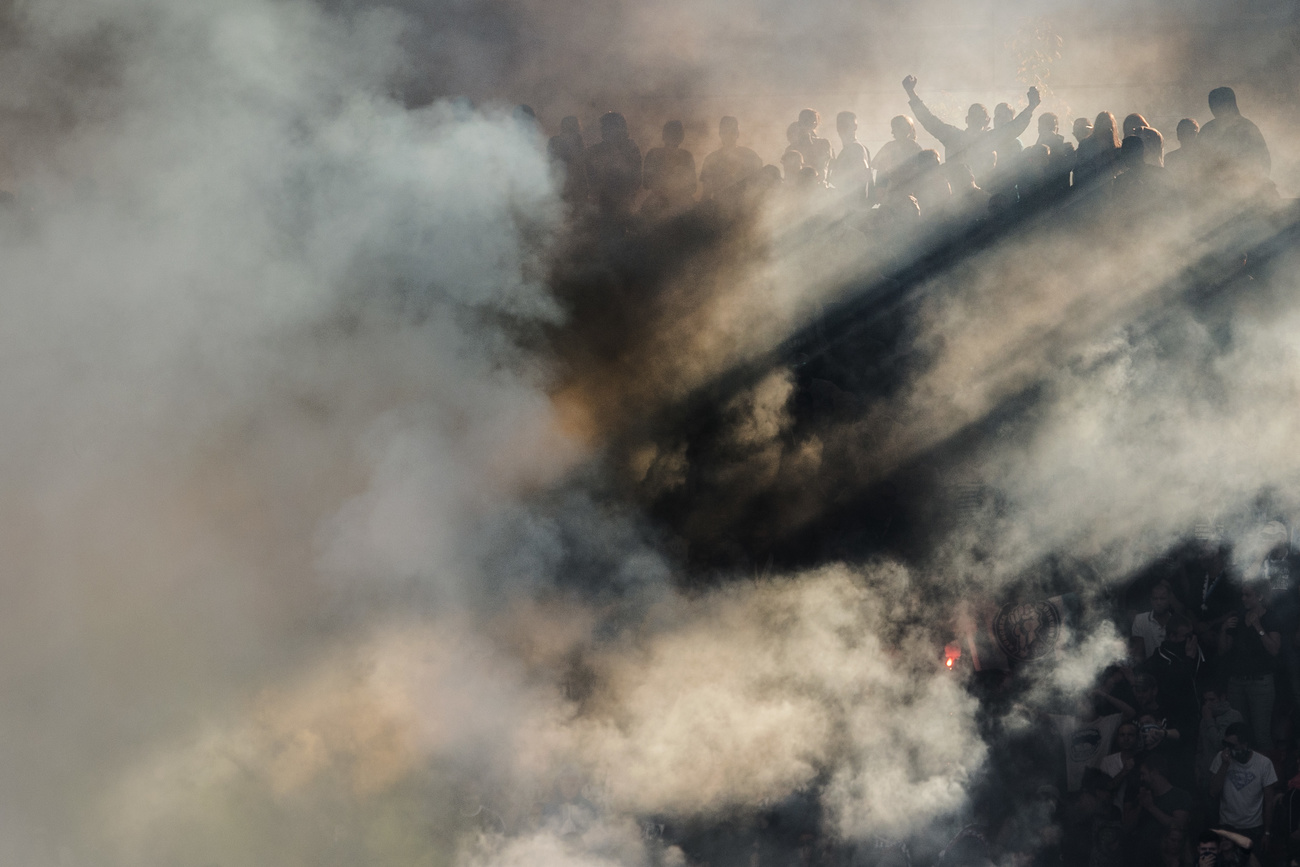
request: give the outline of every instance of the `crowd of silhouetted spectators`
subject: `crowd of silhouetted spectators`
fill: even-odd
[[[1182,193],[1277,196],[1269,181],[1271,155],[1257,126],[1239,112],[1234,91],[1222,86],[1209,93],[1210,120],[1202,126],[1193,118],[1181,119],[1174,132],[1177,148],[1139,113],[1128,114],[1120,124],[1110,112],[1073,120],[1068,139],[1055,113],[1038,114],[1034,142],[1022,143],[1041,100],[1037,88],[1028,89],[1026,105],[1018,111],[1005,102],[996,106],[991,116],[983,104],[971,104],[962,127],[936,116],[918,94],[914,76],[902,81],[911,111],[890,121],[891,139],[872,154],[859,139],[858,119],[853,112],[839,112],[834,121],[838,147],[822,134],[819,112],[805,108],[786,130],[787,144],[778,164],[765,164],[756,151],[743,144],[739,119],[723,116],[718,125],[719,146],[699,161],[683,147],[684,125],[676,119],[663,125],[661,144],[644,152],[630,136],[626,117],[611,110],[600,117],[596,142],[575,117],[564,117],[547,148],[562,182],[563,196],[575,209],[623,232],[684,213],[705,203],[726,214],[775,196],[839,206],[842,213],[860,216],[863,229],[890,229],[944,221],[989,219],[1019,208],[1036,207],[1085,191],[1125,204],[1161,204]],[[940,143],[942,151],[924,148],[917,140],[917,123]],[[520,107],[532,123],[532,109]]]

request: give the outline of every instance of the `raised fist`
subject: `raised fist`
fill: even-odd
[[[1031,108],[1035,107],[1041,103],[1041,98],[1037,87],[1030,87],[1027,93],[1028,104]]]
[[[914,95],[914,90],[918,82],[916,77],[912,75],[908,75],[903,80],[902,85],[905,91],[910,95]]]

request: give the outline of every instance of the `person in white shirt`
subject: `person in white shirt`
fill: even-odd
[[[1222,825],[1249,838],[1257,844],[1270,835],[1274,792],[1278,779],[1272,763],[1267,757],[1250,749],[1249,727],[1243,723],[1234,723],[1228,727],[1223,739],[1223,749],[1212,761],[1209,769],[1212,774],[1211,793],[1220,795],[1219,818]]]
[[[1130,634],[1143,639],[1146,657],[1150,658],[1166,639],[1166,627],[1172,612],[1170,586],[1162,580],[1153,587],[1150,594],[1151,610],[1135,616]]]

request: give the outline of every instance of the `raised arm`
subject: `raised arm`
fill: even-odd
[[[1028,127],[1034,111],[1041,101],[1038,89],[1032,86],[1027,92],[1028,106],[1002,128],[1010,138],[1018,138]]]
[[[954,147],[957,139],[961,132],[959,128],[936,117],[916,94],[915,89],[917,82],[915,76],[909,75],[902,82],[905,91],[909,97],[909,103],[917,119],[921,124],[923,128],[942,143],[946,149]]]

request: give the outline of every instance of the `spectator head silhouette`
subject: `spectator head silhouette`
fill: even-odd
[[[1116,122],[1114,115],[1106,110],[1096,116],[1090,137],[1098,139],[1104,142],[1108,142],[1111,147],[1118,148],[1120,143]]]
[[[1059,129],[1059,120],[1056,114],[1049,112],[1045,112],[1039,116],[1037,123],[1040,135],[1052,135],[1058,133]]]
[[[837,131],[843,141],[848,142],[855,139],[858,126],[856,115],[852,112],[846,111],[842,111],[837,115],[836,120]]]
[[[781,163],[785,179],[792,181],[798,176],[803,166],[803,156],[799,151],[791,149],[785,152],[781,158]]]
[[[1148,123],[1142,115],[1137,113],[1131,113],[1125,117],[1122,126],[1123,137],[1136,135],[1140,129],[1148,127]]]
[[[1045,144],[1035,144],[1026,148],[1021,155],[1022,169],[1029,181],[1040,181],[1046,175],[1050,165],[1051,153],[1050,147]]]
[[[1215,118],[1236,116],[1240,114],[1237,104],[1235,93],[1231,87],[1217,87],[1209,93],[1208,102],[1211,113]]]
[[[719,136],[724,146],[729,147],[735,146],[739,137],[739,124],[737,118],[730,116],[725,116],[720,119],[719,126]]]
[[[1244,722],[1234,722],[1227,727],[1223,736],[1222,746],[1231,750],[1235,760],[1243,763],[1249,760],[1252,744],[1250,730],[1248,724]]]
[[[966,118],[967,128],[972,131],[982,131],[988,128],[990,122],[990,118],[987,109],[981,104],[976,103],[971,105]]]
[[[1185,118],[1180,120],[1176,128],[1176,137],[1181,147],[1186,147],[1194,141],[1200,129],[1198,122],[1191,118]]]
[[[601,116],[599,122],[602,142],[619,143],[627,141],[629,137],[626,119],[621,113],[610,111]]]
[[[578,117],[574,116],[567,116],[561,119],[560,127],[561,133],[570,136],[581,137],[581,125]]]
[[[1121,144],[1119,158],[1119,166],[1125,170],[1130,170],[1142,165],[1145,155],[1145,146],[1142,138],[1136,134],[1124,138]]]
[[[996,127],[1004,125],[1014,119],[1015,113],[1012,107],[1007,103],[1003,102],[994,107],[994,126]]]
[[[1163,167],[1163,136],[1155,129],[1148,126],[1140,129],[1137,134],[1144,144],[1144,158],[1147,163],[1154,166]]]
[[[1086,118],[1080,117],[1073,122],[1072,133],[1077,142],[1082,142],[1085,138],[1089,137],[1093,129],[1092,123]]]
[[[916,134],[914,121],[909,117],[900,115],[893,118],[890,123],[892,136],[896,141],[916,140]]]
[[[797,122],[799,126],[807,130],[810,135],[815,134],[820,122],[820,117],[817,111],[812,109],[804,109],[800,111]]]
[[[787,139],[789,146],[800,150],[807,149],[811,150],[812,142],[812,138],[811,133],[797,122],[794,122],[787,127]]]
[[[670,149],[674,149],[680,146],[684,140],[684,128],[682,122],[678,120],[671,120],[664,124],[662,131],[662,137],[664,145]]]

